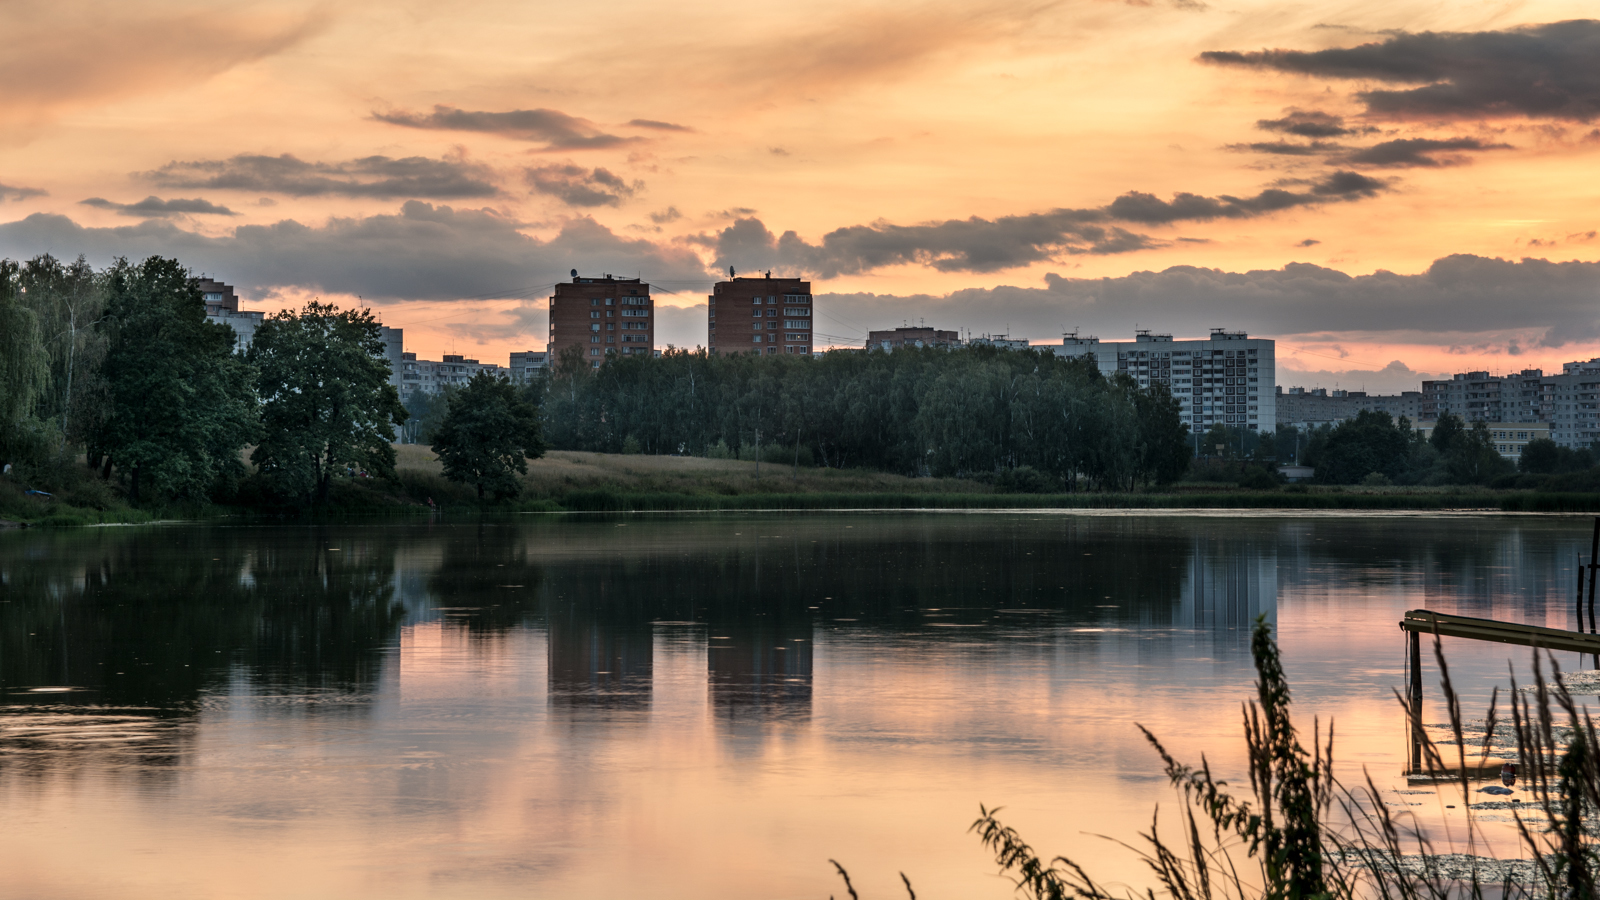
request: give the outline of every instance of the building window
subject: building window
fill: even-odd
[[[763,336],[758,334],[753,336],[753,343],[763,343]]]

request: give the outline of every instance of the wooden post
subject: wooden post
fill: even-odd
[[[1413,773],[1420,773],[1422,766],[1422,754],[1423,732],[1422,720],[1423,700],[1423,684],[1420,668],[1421,664],[1420,631],[1408,631],[1410,666],[1411,670],[1410,701],[1412,725],[1411,732],[1411,769]]]
[[[1577,572],[1576,610],[1577,614],[1577,631],[1584,632],[1584,602],[1585,567],[1581,555],[1578,559]]]
[[[1588,598],[1590,633],[1596,633],[1595,612],[1597,569],[1600,569],[1600,517],[1596,517],[1592,541],[1589,571],[1589,587]]]

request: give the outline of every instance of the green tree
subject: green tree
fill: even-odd
[[[1316,469],[1318,481],[1336,484],[1356,484],[1375,471],[1392,480],[1397,480],[1406,474],[1410,457],[1410,423],[1397,426],[1387,412],[1363,410],[1355,418],[1344,421],[1335,426],[1316,450],[1316,457],[1306,457]]]
[[[139,501],[147,490],[184,497],[200,496],[221,477],[237,476],[242,470],[238,452],[256,433],[258,424],[249,368],[233,351],[235,336],[230,327],[207,322],[199,283],[174,259],[152,257],[137,266],[119,259],[107,272],[109,342],[103,367],[108,393],[106,415],[92,441],[107,453],[107,465],[127,475],[130,500]]]
[[[0,465],[20,461],[37,451],[39,424],[35,416],[37,402],[48,386],[49,368],[38,314],[24,301],[19,282],[19,266],[11,260],[0,260]]]
[[[1192,454],[1189,428],[1181,417],[1181,405],[1164,384],[1158,382],[1135,395],[1134,401],[1138,416],[1139,471],[1142,477],[1157,484],[1165,484],[1175,481],[1187,471]]]
[[[257,369],[257,383],[262,401],[263,437],[250,458],[275,490],[308,503],[327,503],[334,472],[353,465],[382,477],[394,477],[393,426],[403,424],[408,414],[390,380],[391,372],[377,322],[369,310],[339,310],[336,306],[312,301],[299,311],[285,310],[270,317],[257,328],[248,356]]]
[[[1477,420],[1470,430],[1463,432],[1449,451],[1445,453],[1444,463],[1450,482],[1458,484],[1483,484],[1500,475],[1509,473],[1514,468],[1498,451],[1485,422]]]
[[[497,497],[516,497],[522,486],[517,476],[527,472],[526,458],[540,458],[545,452],[539,409],[531,403],[506,379],[480,371],[465,387],[450,396],[447,414],[434,439],[432,449],[442,459],[444,476],[450,480],[475,485],[481,502],[487,490]]]
[[[1467,429],[1462,419],[1447,411],[1439,415],[1429,439],[1430,444],[1441,454],[1446,454],[1453,450],[1466,434]]]

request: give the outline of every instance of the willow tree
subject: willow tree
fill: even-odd
[[[262,403],[263,436],[250,458],[275,490],[308,503],[327,503],[334,473],[352,466],[381,477],[393,477],[395,465],[394,427],[403,424],[409,416],[390,380],[391,373],[378,323],[369,310],[346,310],[313,301],[299,311],[285,310],[271,316],[257,328],[247,357],[257,369],[257,387]]]
[[[48,360],[41,334],[39,315],[24,302],[19,285],[19,266],[11,260],[0,260],[0,466],[16,461],[34,448],[38,423],[34,415],[37,402],[48,383]]]

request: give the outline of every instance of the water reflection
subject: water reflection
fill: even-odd
[[[157,876],[141,881],[150,854],[204,882],[187,894],[390,896],[400,881],[437,896],[521,896],[532,878],[550,895],[618,895],[648,877],[688,897],[752,896],[781,883],[815,895],[835,888],[820,861],[849,849],[967,896],[998,896],[981,854],[960,835],[977,802],[1004,803],[1035,817],[1029,840],[1056,853],[1084,849],[1084,830],[1130,835],[1166,795],[1132,722],[1144,722],[1223,771],[1236,766],[1237,701],[1250,693],[1249,626],[1259,614],[1280,623],[1296,694],[1306,713],[1338,712],[1347,753],[1382,774],[1403,767],[1403,728],[1387,689],[1402,682],[1398,611],[1415,607],[1566,627],[1572,558],[1587,540],[1587,522],[1550,519],[1017,515],[596,518],[317,528],[178,527],[0,535],[0,800],[52,833],[77,833],[132,896],[163,896]],[[0,872],[28,860],[52,888],[86,883],[46,846],[15,837],[0,842]],[[260,855],[269,822],[274,853],[299,859],[306,883],[272,879],[243,890],[226,871]],[[1461,652],[1451,659],[1469,706],[1504,677],[1504,657]],[[128,843],[147,832],[217,862],[216,869]],[[1093,825],[1056,812],[1096,809]],[[749,862],[733,871],[715,862],[732,854]]]

